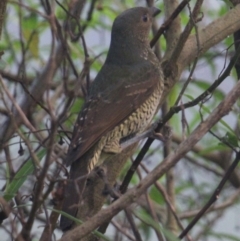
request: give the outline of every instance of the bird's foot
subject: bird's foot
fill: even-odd
[[[116,188],[111,186],[108,181],[106,173],[106,169],[100,166],[99,166],[95,168],[96,173],[98,174],[100,178],[102,178],[103,181],[105,185],[104,184],[104,188],[102,192],[103,195],[110,195],[112,198],[117,199],[120,197],[120,194]]]
[[[104,195],[110,195],[114,200],[118,199],[121,195],[121,194],[117,188],[114,186],[113,188],[110,184],[109,186],[109,183],[105,183],[105,186],[102,193]]]
[[[149,137],[153,138],[154,139],[161,140],[159,141],[165,142],[171,138],[172,134],[172,130],[170,126],[165,125],[165,127],[164,125],[160,132],[157,132],[153,131]]]

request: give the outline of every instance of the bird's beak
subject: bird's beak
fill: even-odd
[[[161,11],[161,10],[155,7],[150,7],[150,11],[152,15],[152,17],[154,17],[158,15]]]

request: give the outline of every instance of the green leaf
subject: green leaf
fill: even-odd
[[[71,108],[71,113],[79,113],[79,112],[82,108],[84,101],[82,98],[78,98],[80,99],[77,99],[74,103]]]
[[[234,130],[223,120],[220,120],[219,123],[220,123],[233,134],[234,134]],[[202,108],[203,110],[209,114],[213,113],[212,112],[209,108],[203,105]]]
[[[151,226],[154,227],[155,230],[158,230],[164,234],[166,238],[170,241],[180,241],[180,239],[179,239],[172,233],[167,229],[161,226],[159,223],[152,219],[152,217],[147,214],[143,212],[134,212],[134,214],[146,223]]]
[[[188,94],[185,94],[183,95],[190,99],[190,101],[193,101],[194,99],[194,97]]]
[[[10,201],[16,194],[16,193],[26,180],[29,175],[33,173],[34,167],[33,160],[30,160],[26,162],[15,175],[13,179],[7,186],[4,192],[3,198],[7,201]],[[43,148],[37,155],[38,159],[41,160],[45,154],[45,150]]]
[[[192,84],[197,86],[198,87],[202,90],[205,91],[210,87],[210,83],[203,80],[196,80],[198,81],[193,81]],[[224,92],[218,89],[215,89],[213,94],[215,98],[216,97],[218,100],[222,100],[224,98],[225,94],[223,93]]]
[[[224,140],[229,143],[233,146],[235,147],[239,147],[239,140],[237,136],[233,133],[231,132],[227,132],[225,136],[223,137],[223,141]]]
[[[150,193],[149,194],[152,200],[159,204],[162,204],[162,206],[165,202],[162,195],[154,185],[150,190]]]
[[[219,123],[220,123],[230,132],[234,135],[235,135],[234,132],[234,131],[224,120],[220,120]],[[206,105],[202,105],[201,108],[201,112],[202,110],[209,114],[213,113],[211,112],[213,111],[209,109]],[[191,100],[192,100],[192,96],[188,95],[184,95],[187,97]]]
[[[23,34],[24,38],[28,44],[29,50],[34,57],[38,57],[39,53],[39,35],[37,30],[38,28],[38,19],[36,14],[35,13],[31,13],[31,14],[23,19]]]
[[[219,141],[218,143],[215,144],[217,145],[210,145],[206,147],[201,151],[197,154],[202,155],[210,153],[216,151],[222,151],[226,150],[226,145],[219,145]]]

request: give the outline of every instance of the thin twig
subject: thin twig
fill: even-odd
[[[179,236],[180,240],[181,239],[189,232],[208,209],[218,198],[220,193],[223,188],[225,184],[228,180],[230,176],[238,164],[240,160],[240,152],[238,152],[237,154],[236,152],[236,157],[234,161],[230,167],[229,167],[224,176],[217,187],[214,192],[211,196],[209,200],[195,217],[189,224],[185,229]]]
[[[44,181],[47,174],[47,172],[51,163],[51,157],[55,140],[55,135],[57,128],[57,126],[54,120],[52,120],[52,124],[51,131],[50,139],[48,143],[48,148],[44,164],[43,165],[40,175],[38,176],[38,180],[34,194],[34,200],[28,219],[21,231],[21,236],[25,238],[25,240],[29,240],[30,236],[30,234],[34,221],[36,212],[44,200],[43,200],[42,196],[42,192],[44,185]]]
[[[205,214],[219,210],[222,210],[228,208],[226,207],[231,207],[235,201],[239,198],[240,193],[240,189],[237,189],[234,194],[230,196],[227,200],[221,203],[210,207],[205,213]],[[201,210],[193,210],[189,211],[186,211],[180,214],[179,213],[179,218],[182,219],[187,219],[195,217],[200,211]]]
[[[180,219],[177,214],[175,208],[172,204],[169,198],[169,196],[165,189],[162,185],[161,183],[157,182],[154,183],[154,184],[157,190],[162,194],[165,201],[168,207],[171,211],[177,223],[181,230],[184,230],[184,228],[180,220]],[[141,166],[146,173],[147,173],[148,175],[149,171],[146,167],[145,165],[141,164]],[[191,237],[188,235],[187,234],[187,239],[188,241],[192,241]]]
[[[112,220],[111,223],[114,227],[118,230],[131,241],[139,241],[137,240],[133,237],[131,237],[133,236],[129,234],[124,230],[123,229],[116,221]]]
[[[150,42],[150,46],[153,47],[156,43],[160,37],[164,32],[165,31],[169,28],[171,24],[174,20],[180,13],[184,8],[190,1],[191,0],[183,0],[174,11],[171,15],[162,25],[159,29],[156,34]]]
[[[192,14],[190,14],[190,19],[184,30],[181,35],[177,44],[172,54],[170,59],[169,60],[170,66],[171,64],[172,63],[176,63],[185,44],[190,34],[192,29],[194,26],[197,19],[197,17],[203,2],[203,0],[198,0],[194,7]],[[199,46],[197,47],[199,48]],[[199,51],[199,49],[197,50]]]
[[[124,210],[129,223],[131,227],[131,229],[134,235],[136,240],[141,241],[142,241],[142,239],[137,227],[132,216],[131,210],[128,208],[127,208]]]

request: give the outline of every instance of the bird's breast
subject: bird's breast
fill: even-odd
[[[159,104],[163,89],[163,84],[160,80],[158,84],[157,84],[156,88],[150,97],[135,111],[119,125],[117,126],[107,134],[107,142],[111,142],[112,140],[119,139],[126,137],[132,134],[137,134],[142,132],[148,127],[152,120],[157,110],[157,108]]]

